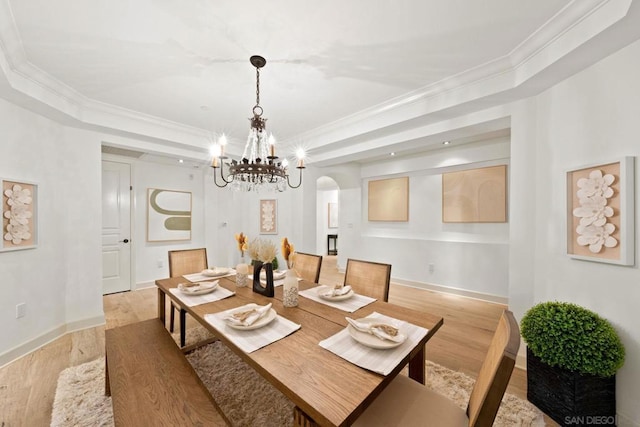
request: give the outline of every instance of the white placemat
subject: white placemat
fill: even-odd
[[[418,326],[374,312],[366,318],[374,318],[398,327],[407,337],[406,341],[398,347],[387,349],[374,349],[363,345],[353,339],[346,328],[334,335],[320,342],[319,345],[326,349],[356,365],[371,371],[384,375],[388,375],[411,351],[420,340],[427,334],[428,330]]]
[[[195,282],[208,281],[215,280],[224,277],[235,275],[236,273],[235,269],[230,269],[228,273],[226,274],[221,275],[217,276],[208,276],[204,275],[201,273],[195,273],[191,274],[183,275],[184,278],[191,282]]]
[[[227,313],[238,309],[238,307],[230,310],[211,314],[206,314],[204,317],[206,321],[220,331],[231,341],[246,353],[250,353],[281,339],[300,329],[301,325],[295,323],[279,315],[270,323],[260,328],[251,330],[237,330],[227,325],[223,318]]]
[[[337,301],[331,301],[319,297],[317,293],[319,288],[327,288],[323,285],[322,285],[299,292],[300,295],[329,306],[351,313],[377,300],[371,297],[355,294],[352,297],[345,300]]]
[[[216,301],[235,295],[235,292],[226,289],[220,286],[218,286],[215,290],[209,293],[201,295],[188,295],[183,293],[177,288],[171,288],[168,290],[187,306],[190,307]]]

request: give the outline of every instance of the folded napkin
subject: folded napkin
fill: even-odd
[[[229,268],[218,267],[214,267],[210,269],[204,269],[200,274],[207,276],[218,276],[227,274],[231,271],[230,270]]]
[[[352,290],[351,286],[347,285],[345,286],[337,286],[333,288],[329,288],[324,292],[322,294],[323,296],[328,297],[335,297],[345,295],[351,291]]]
[[[181,283],[178,285],[178,289],[185,293],[193,293],[204,290],[214,288],[220,284],[218,280],[211,282],[189,283]]]
[[[355,345],[347,327],[319,343],[321,347],[358,366],[385,375],[391,373],[405,358],[427,334],[428,330],[410,323],[374,312],[366,317],[367,321],[373,324],[382,323],[399,327],[407,337],[405,342],[395,347],[383,350],[367,347],[363,345]]]
[[[236,309],[234,309],[232,313],[228,312],[224,315],[223,319],[229,323],[238,326],[250,326],[269,312],[273,304],[270,303],[264,306],[256,306],[253,304]]]
[[[345,318],[351,326],[360,331],[371,334],[383,340],[387,340],[395,342],[401,342],[405,340],[407,336],[400,334],[398,328],[382,322],[372,323],[358,321],[346,316]]]

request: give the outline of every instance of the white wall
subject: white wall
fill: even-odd
[[[300,214],[301,208],[298,201],[301,196],[294,189],[280,193],[266,192],[258,193],[242,193],[226,188],[219,188],[214,185],[211,168],[196,169],[178,165],[164,164],[110,156],[105,156],[110,160],[132,163],[132,184],[134,188],[133,219],[135,258],[135,287],[152,286],[156,279],[168,276],[168,250],[206,247],[210,266],[234,266],[239,262],[240,254],[236,247],[234,235],[243,232],[251,239],[258,237],[272,240],[279,249],[281,239],[286,236],[295,243],[301,242],[299,227],[303,220]],[[158,188],[192,192],[192,233],[190,241],[147,242],[146,237],[147,211],[146,201],[148,188]],[[259,203],[260,199],[276,199],[278,203],[277,211],[278,233],[273,235],[260,235],[259,230]]]
[[[505,137],[473,145],[452,147],[425,155],[402,158],[362,167],[361,243],[352,257],[392,264],[392,277],[397,281],[405,281],[417,287],[433,287],[455,289],[463,289],[467,293],[498,301],[506,301],[508,294],[508,283],[509,223],[455,224],[442,222],[442,173],[458,170],[490,166],[509,163],[509,140]],[[368,184],[369,180],[389,178],[409,175],[409,222],[380,222],[368,221],[367,212]]]
[[[280,244],[283,237],[287,237],[295,246],[298,251],[303,249],[301,226],[305,219],[301,200],[304,189],[288,189],[283,192],[263,191],[259,193],[241,193],[229,188],[217,188],[213,182],[212,170],[208,170],[205,175],[205,195],[206,215],[205,220],[206,238],[210,262],[219,265],[234,266],[239,262],[240,254],[236,246],[235,235],[243,231],[250,241],[256,238],[271,240],[278,249],[278,259],[281,269],[284,261],[280,253]],[[277,203],[277,234],[260,234],[260,216],[259,207],[262,199],[275,199]]]
[[[628,47],[546,91],[537,97],[514,106],[512,145],[513,183],[512,196],[525,205],[518,213],[518,220],[512,222],[511,259],[512,280],[524,279],[525,285],[514,284],[510,290],[510,303],[521,311],[535,302],[556,300],[573,302],[589,308],[611,321],[621,337],[626,349],[626,363],[617,375],[617,409],[620,426],[640,425],[640,340],[638,305],[640,298],[640,273],[637,265],[629,267],[570,259],[565,254],[565,174],[567,170],[587,164],[595,164],[626,156],[636,156],[640,156],[640,78],[640,41]],[[637,203],[640,181],[636,172],[635,186],[636,208],[635,223],[640,224],[640,210]],[[636,228],[635,239],[637,261],[638,233]]]
[[[140,286],[152,284],[157,279],[169,276],[168,263],[168,250],[206,247],[204,197],[204,182],[202,170],[175,165],[137,161],[133,163],[132,183],[134,190],[134,214],[135,282]],[[179,191],[187,191],[192,193],[192,224],[191,240],[166,242],[148,242],[146,238],[147,212],[147,192],[149,188],[155,188]],[[208,253],[209,262],[212,262],[211,254]]]
[[[38,183],[38,247],[34,249],[0,253],[0,322],[6,331],[0,335],[0,366],[68,330],[103,323],[100,238],[101,220],[101,185],[100,138],[94,133],[70,129],[0,99],[0,127],[2,131],[2,142],[0,146],[0,177]],[[27,303],[26,317],[15,319],[17,303]]]

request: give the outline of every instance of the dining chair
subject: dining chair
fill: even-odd
[[[348,259],[344,279],[344,286],[349,285],[356,293],[376,298],[388,303],[388,298],[390,282],[391,265],[387,264],[353,259]]]
[[[206,248],[196,248],[198,249],[174,250],[168,252],[169,268],[169,277],[175,277],[182,276],[186,274],[198,273],[208,268]],[[182,348],[186,343],[186,310],[180,308],[180,342]],[[170,322],[169,330],[173,334],[175,321],[175,312],[178,308],[171,301]]]
[[[319,280],[323,256],[311,254],[295,252],[294,259],[294,263],[293,267],[297,275],[304,280],[309,281],[317,284]]]
[[[398,375],[382,392],[356,421],[353,426],[387,426],[391,425],[414,426],[432,426],[445,427],[454,426],[487,427],[492,426],[512,373],[520,343],[520,336],[518,324],[512,312],[504,310],[470,395],[466,411],[458,406],[451,400],[402,374]]]

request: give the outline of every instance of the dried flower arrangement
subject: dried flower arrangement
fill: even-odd
[[[269,240],[258,238],[254,238],[249,244],[247,249],[252,260],[258,260],[264,263],[271,263],[276,256],[277,249],[274,243]]]
[[[282,238],[281,250],[282,254],[286,262],[288,270],[289,269],[293,268],[294,258],[295,255],[294,250],[294,246],[290,243],[286,237]]]
[[[247,249],[248,246],[247,241],[247,236],[242,232],[240,233],[235,235],[235,240],[237,241],[238,247],[241,253],[241,257],[244,257],[244,253]]]

